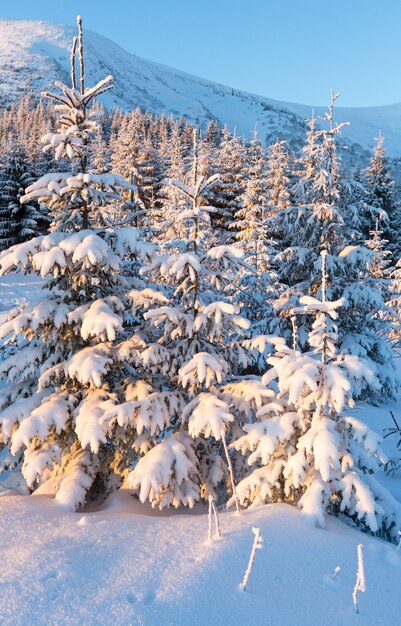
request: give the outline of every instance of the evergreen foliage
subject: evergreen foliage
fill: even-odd
[[[46,231],[50,221],[45,213],[35,201],[24,204],[20,202],[25,190],[33,181],[33,176],[29,171],[29,167],[26,155],[21,147],[15,146],[12,152],[6,156],[7,162],[0,185],[0,250],[4,250],[14,244],[23,242]]]
[[[391,251],[393,252],[397,261],[401,253],[399,241],[399,232],[400,224],[399,205],[396,200],[394,194],[394,181],[391,174],[391,169],[384,145],[384,138],[380,131],[369,165],[365,172],[367,183],[368,198],[367,202],[377,210],[381,222],[385,237],[389,242]]]

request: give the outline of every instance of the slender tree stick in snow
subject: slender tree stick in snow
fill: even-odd
[[[209,503],[209,512],[208,516],[209,528],[208,537],[210,542],[212,539],[212,513],[214,516],[215,524],[215,528],[217,536],[220,537],[221,535],[220,527],[219,522],[217,511],[214,502],[213,496],[209,495],[208,499]]]
[[[293,349],[294,350],[298,349],[297,348],[297,342],[298,338],[296,316],[294,315],[291,316],[292,329]]]
[[[321,289],[322,297],[322,302],[326,302],[326,289],[327,281],[326,266],[327,250],[321,250],[322,266],[322,285]],[[324,318],[323,329],[323,336],[322,357],[322,361],[325,365],[327,354],[327,318],[325,314]]]
[[[249,577],[253,567],[256,551],[257,549],[261,549],[263,546],[263,538],[261,532],[259,528],[251,528],[255,536],[252,547],[249,561],[247,569],[244,575],[243,581],[240,586],[245,591],[247,586]]]
[[[227,445],[224,434],[222,436],[222,440],[225,453],[228,465],[230,476],[233,492],[235,502],[236,506],[237,512],[240,513],[240,509],[239,504],[238,497],[234,480],[234,475],[231,461],[228,450]]]
[[[71,81],[72,87],[75,91],[76,87],[76,83],[75,64],[75,59],[77,43],[77,37],[74,37],[73,40],[70,59],[71,69]]]
[[[210,543],[212,540],[212,510],[213,496],[209,495],[209,502],[208,521],[208,539]]]
[[[198,166],[199,152],[198,133],[196,127],[193,132],[193,162],[192,166],[193,184],[193,185],[195,189],[196,185],[198,178]]]
[[[363,544],[359,544],[357,548],[358,558],[358,564],[356,581],[355,586],[353,592],[353,599],[355,611],[357,613],[359,612],[358,603],[358,596],[360,591],[364,593],[366,589],[365,582],[364,566],[363,555]]]
[[[78,32],[79,51],[80,73],[80,91],[83,95],[85,91],[85,83],[84,66],[83,43],[83,39],[82,20],[81,16],[77,16]]]
[[[401,546],[401,531],[398,532],[398,533],[400,536],[400,540],[397,547],[396,552],[398,552],[400,550]]]
[[[330,127],[330,131],[333,131],[334,127],[333,119],[334,119],[333,111],[334,107],[334,103],[340,96],[339,92],[336,94],[331,88],[330,92],[331,96],[331,102],[329,106],[329,113],[327,117],[329,121]]]
[[[321,251],[322,263],[322,302],[326,302],[326,293],[327,279],[326,268],[327,250],[323,250]]]
[[[214,501],[212,501],[212,506],[214,515],[216,532],[218,537],[222,536],[221,535],[221,533],[219,519],[215,504],[214,505]]]

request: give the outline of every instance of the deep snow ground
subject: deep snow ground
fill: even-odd
[[[112,497],[101,511],[78,513],[65,512],[45,496],[3,496],[0,500],[0,544],[2,567],[0,571],[0,623],[5,626],[68,625],[79,624],[92,625],[181,625],[256,624],[274,626],[300,625],[317,626],[398,626],[401,622],[401,550],[397,554],[395,546],[372,538],[331,519],[324,530],[307,526],[300,512],[288,505],[269,505],[241,513],[225,512],[221,514],[222,537],[209,544],[207,540],[207,516],[202,508],[190,514],[182,513],[160,514],[139,503],[126,492],[120,492]],[[360,614],[353,613],[352,592],[355,582],[357,545],[361,541],[364,546],[367,591],[360,595]],[[253,537],[252,526],[260,526],[264,537],[264,548],[257,553],[247,592],[240,591],[239,585],[247,564]],[[337,565],[342,568],[335,581],[330,578]]]

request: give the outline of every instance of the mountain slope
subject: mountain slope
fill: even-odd
[[[295,146],[299,145],[305,134],[305,119],[310,117],[312,107],[279,101],[236,90],[138,57],[127,52],[109,39],[85,30],[86,72],[87,83],[93,83],[108,74],[113,74],[115,81],[115,90],[105,95],[103,101],[107,108],[119,107],[126,111],[137,106],[155,113],[186,117],[191,122],[203,127],[212,118],[249,138],[256,124],[262,138],[269,140],[283,137]],[[0,58],[2,69],[0,80],[0,103],[5,104],[16,97],[47,88],[57,79],[68,80],[70,47],[75,28],[38,21],[2,20],[0,24]],[[341,121],[350,121],[352,125],[344,131],[344,137],[350,143],[360,144],[363,149],[370,147],[380,128],[383,132],[390,153],[394,156],[401,155],[401,105],[361,108],[336,108],[336,120]],[[315,106],[315,115],[323,115],[324,108]]]

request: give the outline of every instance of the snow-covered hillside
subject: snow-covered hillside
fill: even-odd
[[[115,77],[115,91],[105,95],[103,101],[107,107],[120,107],[125,110],[139,107],[159,114],[165,111],[167,115],[184,116],[191,122],[201,126],[213,118],[249,138],[256,123],[261,137],[274,141],[277,137],[289,140],[293,145],[298,146],[305,136],[304,120],[310,116],[313,107],[283,102],[233,89],[132,55],[110,40],[87,30],[86,35],[86,71],[89,82],[95,83],[109,73]],[[0,58],[2,70],[0,86],[0,102],[5,103],[30,91],[34,93],[50,85],[57,79],[68,79],[70,46],[76,28],[38,21],[1,20],[0,25]],[[363,108],[336,108],[337,121],[350,121],[351,125],[343,133],[348,142],[359,144],[364,149],[372,146],[380,128],[385,136],[390,153],[395,156],[401,154],[401,105],[395,104],[390,106]],[[317,116],[323,113],[324,107],[314,107]]]

